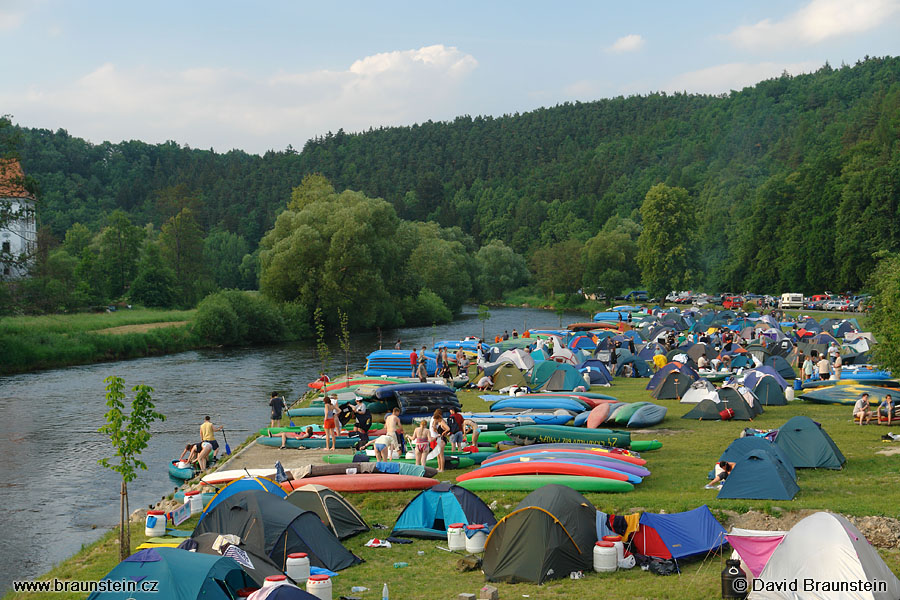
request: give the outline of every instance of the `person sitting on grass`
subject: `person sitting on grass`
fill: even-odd
[[[720,487],[728,477],[735,466],[735,462],[721,461],[716,464],[715,468],[714,479],[705,486],[706,489],[711,489]]]
[[[853,406],[853,419],[859,419],[859,425],[868,424],[872,416],[872,411],[870,410],[869,397],[869,393],[863,393]]]

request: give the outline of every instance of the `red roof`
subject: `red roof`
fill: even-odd
[[[0,159],[0,197],[11,198],[24,198],[31,199],[34,197],[24,188],[24,173],[18,160],[16,159]]]

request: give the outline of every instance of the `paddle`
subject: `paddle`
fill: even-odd
[[[284,410],[288,412],[288,409],[284,396],[282,396],[282,401],[284,406]],[[295,427],[295,425],[291,416],[289,414],[289,423],[290,427]]]
[[[222,428],[223,438],[225,442],[225,449],[226,455],[231,455],[231,449],[229,443],[228,445],[227,437],[225,433],[224,425]]]

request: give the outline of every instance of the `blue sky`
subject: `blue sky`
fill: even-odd
[[[0,33],[7,49],[1,56],[0,111],[24,126],[66,130],[94,142],[138,139],[153,143],[171,140],[197,148],[240,149],[255,153],[302,146],[308,138],[341,128],[349,131],[480,114],[501,115],[569,101],[583,101],[662,90],[722,94],[786,72],[813,72],[827,61],[836,66],[869,57],[900,54],[900,0],[833,0],[729,2],[438,2],[158,1],[152,4],[115,1],[0,0]]]

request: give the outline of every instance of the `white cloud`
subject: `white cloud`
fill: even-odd
[[[24,12],[12,9],[4,8],[0,8],[0,31],[10,31],[19,28],[24,21],[25,16]]]
[[[618,38],[612,45],[609,50],[616,53],[622,53],[635,51],[640,49],[644,45],[645,41],[640,34],[631,34]]]
[[[814,71],[820,67],[820,63],[809,61],[789,64],[768,62],[754,63],[733,63],[723,64],[681,74],[664,84],[661,89],[668,92],[679,92],[717,94],[741,89],[767,79],[780,76],[785,71],[793,75]]]
[[[741,48],[762,49],[793,44],[814,44],[835,37],[862,33],[879,27],[900,10],[900,0],[813,0],[805,6],[779,21],[766,19],[752,25],[741,26],[723,37]]]
[[[123,69],[110,62],[58,89],[33,89],[0,95],[0,102],[22,125],[53,128],[61,127],[93,141],[135,139],[156,142],[171,139],[196,147],[223,150],[240,148],[253,152],[302,146],[308,138],[341,128],[347,131],[359,131],[374,126],[407,124],[423,120],[452,118],[457,112],[455,102],[468,75],[478,66],[475,58],[453,47],[437,45],[411,50],[382,53],[357,60],[345,70],[277,73],[262,76],[228,69],[194,68],[171,72],[143,68]]]

